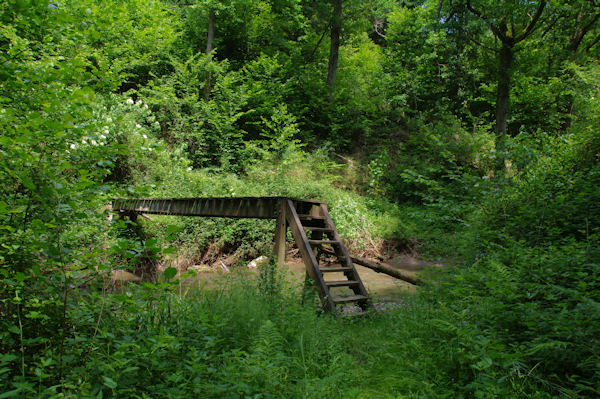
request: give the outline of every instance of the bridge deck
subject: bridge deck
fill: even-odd
[[[280,197],[222,197],[220,198],[154,198],[114,199],[112,206],[113,211],[121,212],[134,219],[137,213],[189,216],[242,218],[277,219],[276,226],[274,252],[280,265],[284,263],[286,250],[286,233],[288,224],[304,261],[308,276],[313,279],[317,287],[325,309],[336,312],[336,305],[354,301],[362,308],[369,306],[368,295],[328,212],[326,203],[322,201]],[[324,279],[324,273],[331,271],[331,267],[322,267],[320,260],[321,254],[329,250],[323,245],[332,247],[331,253],[342,266],[345,280],[332,282]],[[346,289],[350,296],[333,296],[330,291],[332,287]]]
[[[314,205],[325,204],[323,201],[281,197],[214,197],[210,198],[146,198],[124,199],[114,199],[112,206],[113,211],[169,215],[215,217],[242,218],[276,219],[278,217],[280,204],[283,201],[291,200],[298,206],[310,207]]]

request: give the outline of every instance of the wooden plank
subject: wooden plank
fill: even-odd
[[[243,218],[276,219],[278,214],[278,203],[284,198],[278,197],[244,197],[236,198],[224,197],[222,198],[153,198],[131,199],[117,199],[113,201],[113,209],[116,211],[129,211],[147,214],[156,214],[188,216]]]
[[[335,306],[330,296],[327,288],[324,282],[322,274],[318,272],[318,264],[309,244],[306,235],[294,206],[291,200],[287,200],[287,205],[286,210],[287,220],[289,224],[296,243],[299,249],[308,274],[315,282],[322,300],[325,308],[330,311],[335,311]]]
[[[332,232],[332,229],[328,227],[319,227],[307,226],[303,226],[304,230],[307,231],[311,231],[328,232]]]
[[[307,214],[298,214],[299,219],[303,220],[308,219],[320,220],[324,220],[325,218],[322,216]]]
[[[342,280],[338,281],[327,281],[325,282],[328,287],[342,287],[347,286],[358,285],[359,283],[358,281],[354,280]]]
[[[340,243],[339,241],[331,240],[325,240],[313,239],[309,239],[308,242],[312,245],[325,245],[323,244],[330,245],[340,245]]]
[[[334,303],[341,303],[352,302],[365,301],[369,298],[368,297],[363,295],[352,295],[354,296],[342,297],[334,297],[333,300]]]
[[[323,201],[282,197],[220,197],[198,198],[119,198],[113,200],[112,207],[113,211],[131,211],[140,213],[187,216],[242,218],[276,219],[278,214],[278,203],[282,200],[292,200],[295,204],[316,207],[324,203]]]
[[[319,269],[321,273],[332,272],[343,272],[352,271],[352,268],[346,266],[342,266],[340,267],[324,267]]]

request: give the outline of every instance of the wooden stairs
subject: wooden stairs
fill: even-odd
[[[364,310],[370,305],[366,290],[328,212],[326,204],[321,202],[295,201],[288,199],[284,204],[286,220],[290,227],[295,241],[300,251],[308,275],[315,283],[325,309],[338,314],[340,305],[354,303]],[[330,248],[329,253],[333,253],[336,261],[327,263],[340,266],[327,266],[323,260],[324,248]]]

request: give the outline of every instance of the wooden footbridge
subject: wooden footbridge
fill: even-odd
[[[281,197],[254,197],[232,198],[165,198],[116,199],[112,205],[113,211],[132,214],[151,214],[210,217],[243,218],[276,219],[275,240],[274,252],[280,265],[285,262],[285,249],[287,229],[289,226],[306,268],[307,275],[313,280],[319,292],[324,308],[329,311],[335,311],[338,304],[355,303],[363,309],[369,306],[369,300],[365,288],[328,212],[326,203],[321,201]],[[333,264],[338,266],[327,266],[321,263],[321,256],[324,252],[338,259]],[[344,277],[331,279],[331,275]]]

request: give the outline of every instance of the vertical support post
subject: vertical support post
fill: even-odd
[[[279,199],[278,204],[278,214],[276,222],[274,253],[277,258],[277,262],[278,266],[283,266],[285,262],[286,254],[286,240],[287,232],[286,209],[287,205],[285,199]]]

